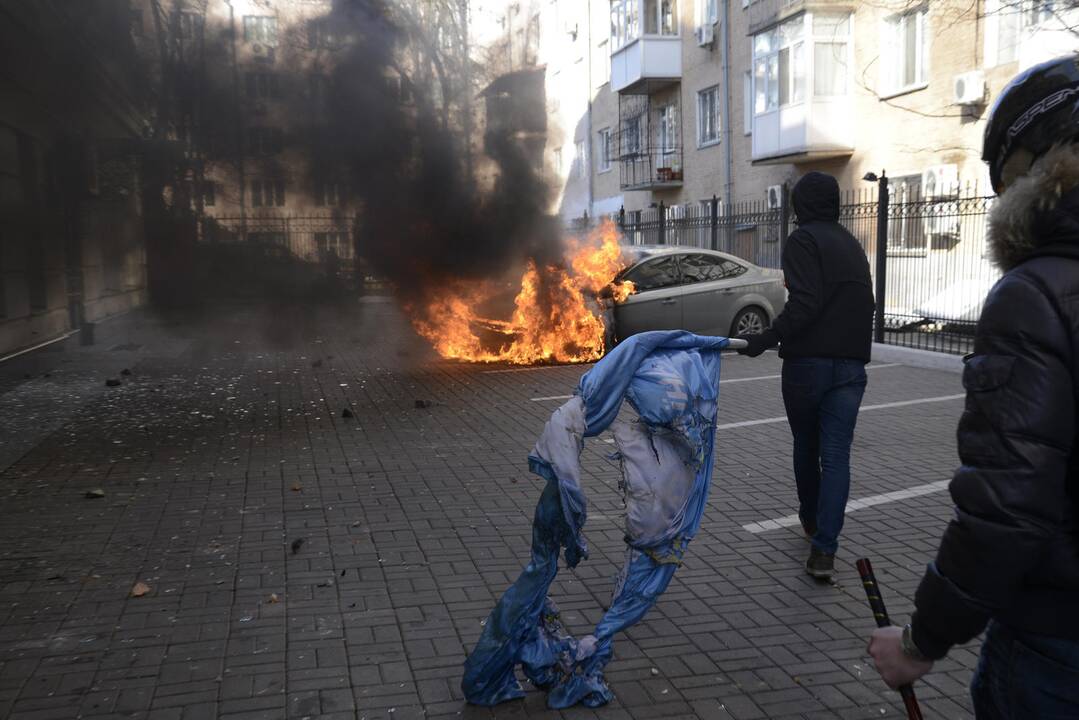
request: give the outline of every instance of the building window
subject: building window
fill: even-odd
[[[598,150],[597,154],[598,162],[598,172],[605,172],[610,170],[612,161],[611,132],[610,128],[604,128],[598,132]]]
[[[274,245],[284,247],[288,245],[285,232],[273,231],[252,231],[247,234],[248,243],[262,245]]]
[[[882,93],[892,94],[925,85],[927,81],[927,49],[928,45],[926,29],[927,5],[914,10],[889,17],[885,21],[881,60],[882,82]]]
[[[803,102],[805,96],[806,72],[804,33],[805,16],[799,16],[763,33],[753,36],[754,78],[755,99],[754,104],[755,115],[774,111],[781,107]]]
[[[641,37],[642,31],[644,35],[677,36],[679,33],[677,0],[611,0],[611,37],[614,43],[614,51]]]
[[[922,175],[891,177],[889,184],[889,202],[891,206],[887,247],[889,252],[908,253],[921,253],[927,251],[927,236],[924,230],[927,209],[923,203]]]
[[[636,157],[641,152],[641,120],[640,116],[633,116],[622,121],[622,136],[620,146],[620,156]]]
[[[308,43],[311,48],[334,49],[342,47],[351,40],[351,35],[339,25],[335,25],[327,20],[316,20],[309,23],[308,28]]]
[[[246,92],[248,99],[255,100],[276,99],[280,97],[280,87],[279,78],[276,73],[262,72],[247,72],[245,77],[246,83]]]
[[[349,233],[338,231],[336,232],[318,232],[314,234],[316,246],[321,257],[325,259],[331,256],[342,259],[351,259],[353,256],[351,238]]]
[[[987,0],[985,7],[986,65],[990,67],[1018,60],[1020,43],[1025,31],[1038,27],[1050,21],[1059,12],[1064,9],[1063,4],[1052,0]]]
[[[658,119],[658,148],[663,155],[672,153],[678,149],[678,131],[677,108],[673,103],[659,108]]]
[[[253,179],[251,183],[251,203],[253,207],[260,207],[285,206],[285,188],[284,181],[280,179]]]
[[[698,25],[715,25],[718,21],[718,0],[698,0],[697,4],[698,12]]]
[[[847,96],[848,90],[850,32],[850,16],[814,14],[812,18],[813,38],[813,67],[814,85],[813,92],[815,97],[826,97]]]
[[[578,177],[583,177],[586,173],[586,169],[588,168],[586,142],[583,140],[577,140],[575,143],[575,152],[573,168],[573,174]]]
[[[211,181],[202,181],[199,186],[199,192],[204,206],[209,207],[215,206],[216,200],[216,190],[215,183]]]
[[[555,148],[553,151],[553,158],[552,156],[554,171],[556,176],[560,177],[562,176],[563,162],[563,157],[562,148]]]
[[[277,19],[273,16],[252,16],[244,16],[244,41],[250,43],[255,43],[272,47],[277,46]]]
[[[324,207],[338,207],[342,205],[346,197],[345,186],[342,182],[319,177],[315,182],[315,202],[317,206]]]
[[[697,105],[698,113],[697,123],[698,127],[698,146],[705,146],[718,143],[720,139],[720,122],[718,86],[714,86],[698,92],[698,101]]]
[[[253,127],[248,129],[248,153],[255,156],[266,156],[280,153],[283,146],[283,136],[281,128],[271,127]]]
[[[176,20],[177,24],[177,32],[179,37],[184,40],[194,40],[199,39],[203,36],[204,19],[201,14],[193,12],[179,12]]]

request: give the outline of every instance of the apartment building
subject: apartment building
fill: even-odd
[[[979,156],[985,117],[994,97],[1013,75],[1037,62],[1079,48],[1077,13],[1069,4],[1039,0],[937,0],[921,3],[904,0],[864,3],[835,0],[585,0],[523,0],[508,7],[519,17],[524,40],[534,27],[536,52],[517,61],[545,67],[551,131],[548,146],[550,169],[561,190],[557,210],[566,218],[638,210],[660,203],[676,209],[717,199],[722,203],[779,202],[780,188],[811,169],[836,174],[843,189],[868,188],[862,177],[887,171],[895,198],[922,198],[952,191],[959,183],[985,186],[986,175]]]
[[[148,119],[139,91],[128,71],[135,58],[126,31],[129,9],[125,4],[98,0],[69,3],[34,3],[0,0],[0,356],[62,338],[68,333],[122,315],[147,301],[146,249],[138,179],[138,146]]]

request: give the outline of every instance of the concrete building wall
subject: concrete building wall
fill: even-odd
[[[147,296],[144,234],[137,190],[137,151],[134,145],[144,126],[142,107],[124,63],[130,61],[125,40],[130,12],[125,4],[88,2],[80,4],[0,2],[0,111],[0,355],[50,340],[87,322],[100,322],[144,304]],[[93,48],[90,57],[73,54],[84,48]]]

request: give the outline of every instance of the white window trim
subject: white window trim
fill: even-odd
[[[614,138],[610,127],[600,128],[597,134],[599,141],[598,152],[595,154],[597,167],[596,174],[605,174],[613,171],[614,161],[613,144]],[[606,140],[606,150],[604,147],[604,140]]]
[[[929,85],[931,75],[930,58],[929,7],[928,2],[913,8],[885,17],[882,22],[880,44],[882,50],[881,73],[878,96],[882,101],[926,89]],[[896,36],[893,29],[895,22],[905,16],[922,17],[917,35],[919,40],[921,75],[926,79],[899,87],[890,86],[888,74],[893,68],[889,65],[898,58],[884,58],[884,54],[892,49],[892,41]]]
[[[810,65],[812,61],[810,57],[813,43],[812,27],[809,23],[811,15],[808,11],[785,20],[755,35],[750,35],[750,71],[755,76],[757,59],[776,56],[777,69],[776,73],[779,78],[779,54],[785,48],[790,51],[792,68],[794,67],[793,52],[796,45],[801,44],[803,64]],[[777,45],[767,53],[758,56],[756,52],[755,39],[760,34],[776,32],[784,25],[797,21],[802,23],[802,38],[795,43]],[[777,112],[785,108],[795,107],[805,105],[811,97],[811,73],[807,72],[803,77],[804,83],[802,100],[790,101],[785,104],[781,103],[777,92],[777,106],[772,109],[766,109],[760,113],[756,113],[755,92],[755,79],[753,83],[753,118]],[[793,90],[793,73],[790,77],[791,86],[788,90]]]
[[[697,91],[696,134],[697,148],[702,149],[715,146],[720,144],[722,139],[722,129],[720,126],[722,120],[719,109],[719,85],[717,84]],[[716,95],[716,138],[711,140],[702,140],[702,124],[701,99],[703,92],[714,91]]]
[[[743,78],[743,121],[744,125],[743,132],[744,136],[748,137],[752,135],[753,130],[754,112],[754,103],[753,70],[752,69],[744,71]]]

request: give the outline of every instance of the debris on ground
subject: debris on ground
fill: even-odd
[[[344,408],[341,413],[341,417],[346,419],[355,417],[353,411],[349,408]]]
[[[274,604],[278,603],[279,602],[279,598],[277,594],[272,592],[269,599],[269,603]]]
[[[435,404],[434,401],[417,399],[415,402],[415,408],[420,409],[429,408]]]
[[[85,497],[89,499],[97,498],[101,498],[105,497],[105,491],[101,488],[96,488],[89,490],[85,493]]]
[[[311,363],[312,368],[318,368],[322,367],[322,363],[323,364],[321,359],[317,359]]]
[[[298,482],[297,482],[292,485],[290,489],[294,492],[301,492],[303,489],[302,485]]]
[[[132,376],[132,372],[129,368],[125,368],[121,370],[120,374],[123,376]]]
[[[122,384],[120,380],[115,378],[108,378],[105,382],[106,387],[117,387]]]
[[[301,548],[305,541],[303,538],[297,538],[291,543],[291,547],[293,554],[296,554]]]
[[[130,594],[131,597],[141,597],[146,595],[151,591],[151,587],[147,584],[139,580],[132,588]]]

